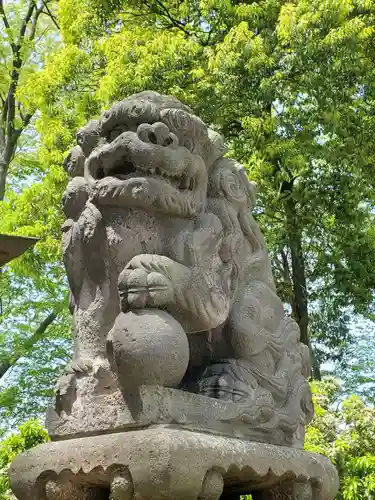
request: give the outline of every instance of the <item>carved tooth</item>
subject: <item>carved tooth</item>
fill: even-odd
[[[149,170],[152,176],[153,175],[155,174],[155,168],[153,168]]]

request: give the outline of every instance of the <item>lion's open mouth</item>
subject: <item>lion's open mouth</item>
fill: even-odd
[[[108,176],[115,177],[122,181],[138,177],[144,178],[149,177],[165,182],[177,189],[181,191],[189,190],[190,191],[194,191],[195,183],[194,178],[187,176],[185,172],[175,174],[166,170],[159,168],[160,167],[146,169],[135,165],[132,162],[123,160],[122,162],[110,168],[105,171],[101,168],[97,170],[96,177],[98,180]]]

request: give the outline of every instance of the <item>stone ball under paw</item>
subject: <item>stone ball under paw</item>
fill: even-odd
[[[189,360],[189,346],[186,334],[180,323],[167,312],[156,309],[143,309],[119,314],[116,319],[114,325],[107,338],[107,352],[114,371],[117,373],[122,388],[130,388],[140,385],[160,385],[172,387],[178,386],[186,371]]]

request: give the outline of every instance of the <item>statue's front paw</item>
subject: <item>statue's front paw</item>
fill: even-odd
[[[64,368],[62,372],[59,377],[55,387],[55,394],[62,396],[69,393],[74,385],[75,377],[79,374],[84,374],[90,371],[92,367],[92,362],[88,359],[79,358],[68,363]]]
[[[144,266],[138,258],[134,258],[129,263],[119,277],[119,292],[121,300],[122,310],[125,312],[131,309],[151,307],[163,307],[173,302],[174,293],[172,281],[168,277],[154,269],[154,266],[146,265]]]
[[[92,360],[91,360],[87,358],[78,358],[74,360],[73,360],[65,367],[63,371],[63,375],[70,375],[86,373],[90,371],[93,365]]]

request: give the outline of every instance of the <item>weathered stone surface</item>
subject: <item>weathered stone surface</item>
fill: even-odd
[[[77,381],[78,391],[82,391],[82,397],[78,396],[69,410],[58,413],[52,408],[49,414],[49,433],[54,440],[115,431],[116,432],[151,426],[158,424],[174,424],[184,429],[212,433],[263,442],[270,442],[281,445],[301,447],[301,440],[295,441],[295,433],[288,427],[283,428],[277,419],[269,420],[269,414],[273,412],[273,402],[266,390],[257,394],[257,400],[252,401],[248,399],[238,402],[215,399],[202,395],[160,386],[142,385],[135,391],[123,394],[119,389],[108,389],[106,395],[103,390],[96,394],[86,389],[86,378]],[[266,400],[262,404],[263,409],[269,404],[269,413],[259,414],[260,398]],[[299,424],[296,417],[295,425]]]
[[[72,423],[78,412],[72,409],[85,406],[84,399],[100,406],[92,409],[93,419],[102,412],[101,392],[108,405],[107,413],[115,414],[127,408],[126,397],[107,398],[108,391],[135,392],[140,385],[163,385],[223,401],[223,414],[240,414],[243,407],[254,407],[253,417],[247,421],[250,437],[280,443],[280,435],[288,435],[283,444],[302,445],[304,424],[312,417],[311,393],[305,377],[309,374],[308,349],[299,342],[299,330],[295,322],[285,316],[282,303],[276,294],[264,240],[252,214],[255,201],[255,187],[239,164],[223,156],[226,150],[221,137],[206,126],[189,108],[173,98],[152,92],[142,92],[118,103],[78,132],[76,146],[66,160],[65,167],[72,177],[63,198],[67,220],[63,227],[63,253],[72,294],[71,302],[75,325],[75,357],[59,381],[52,427],[63,428],[67,413],[72,426],[82,434],[92,428],[85,418]],[[233,418],[232,435],[242,434],[238,419]],[[266,421],[271,431],[259,436],[258,428]],[[197,405],[203,413],[209,403]],[[238,412],[231,411],[237,403]],[[59,413],[61,424],[55,420]]]
[[[113,499],[164,500],[177,498],[187,500],[218,500],[222,493],[241,494],[255,492],[255,498],[298,500],[334,500],[338,485],[336,471],[327,458],[300,450],[197,433],[163,427],[159,428],[48,443],[26,453],[15,461],[11,470],[11,480],[13,489],[19,499],[40,500],[48,490],[48,500],[53,500],[69,498],[73,500],[108,499],[111,491]],[[61,496],[63,491],[74,492],[68,497]],[[288,496],[280,496],[283,490]],[[259,490],[268,492],[260,495]]]

